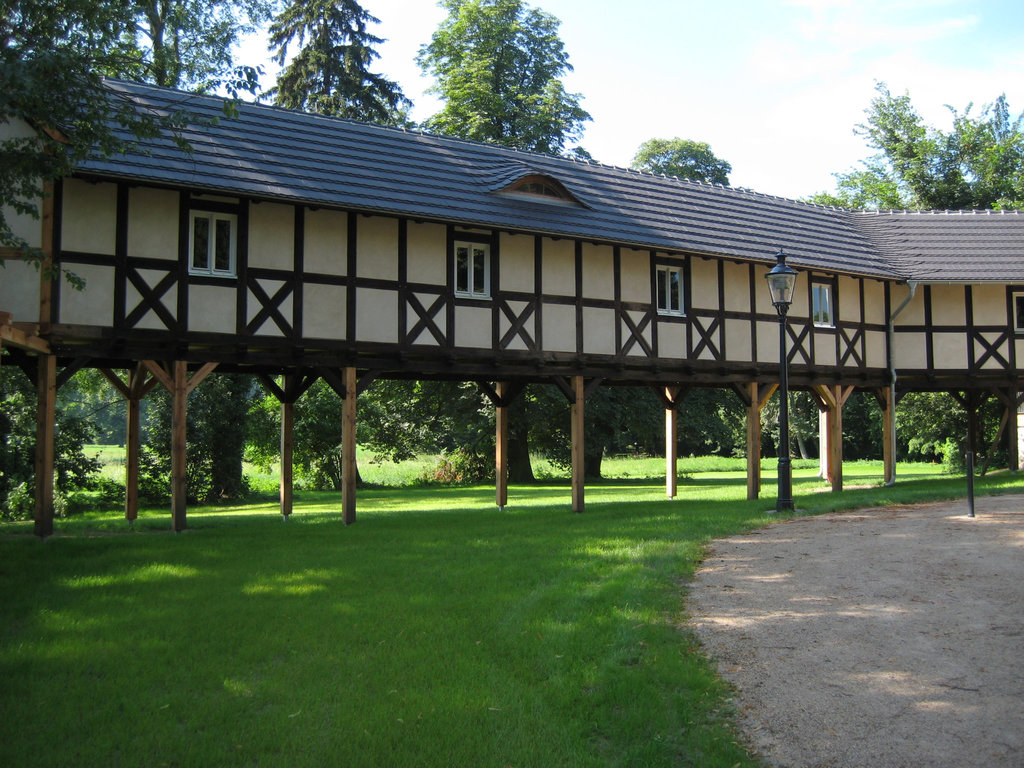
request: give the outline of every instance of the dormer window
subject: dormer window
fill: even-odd
[[[521,178],[498,193],[506,196],[526,198],[540,202],[578,207],[580,203],[561,183],[551,177],[538,174],[534,174]]]

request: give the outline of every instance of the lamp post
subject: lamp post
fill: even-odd
[[[777,264],[766,275],[772,302],[778,313],[780,333],[780,365],[779,382],[780,402],[778,476],[778,496],[776,512],[793,511],[791,461],[789,452],[788,354],[786,341],[787,329],[787,314],[792,302],[797,272],[785,263],[786,255],[781,248],[776,255]]]

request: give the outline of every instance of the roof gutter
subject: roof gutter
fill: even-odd
[[[890,407],[895,409],[896,399],[897,375],[894,350],[895,334],[895,320],[913,299],[916,293],[918,282],[910,279],[907,283],[909,290],[909,294],[897,308],[889,315],[887,333],[888,337],[889,355],[890,391]],[[885,486],[890,487],[895,485],[896,477],[895,462],[896,452],[896,433],[895,410],[893,414],[892,442],[890,447],[893,460],[893,477]]]

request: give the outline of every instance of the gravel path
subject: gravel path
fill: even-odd
[[[736,686],[741,728],[749,744],[769,765],[790,768],[1024,767],[1024,495],[979,497],[974,520],[967,517],[967,501],[875,509],[782,521],[751,533],[715,542],[689,589],[687,606],[693,628],[725,678]]]

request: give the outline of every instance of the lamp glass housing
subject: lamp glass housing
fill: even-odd
[[[788,308],[792,303],[797,273],[794,269],[785,264],[785,255],[781,250],[777,255],[777,264],[766,275],[773,305],[777,308],[784,307]]]

